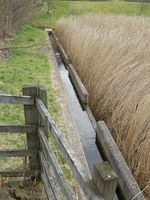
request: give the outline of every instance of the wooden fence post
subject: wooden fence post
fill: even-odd
[[[94,165],[93,174],[92,179],[98,190],[102,196],[105,200],[110,200],[114,199],[115,192],[117,184],[117,177],[115,173],[111,168],[110,164],[106,161],[107,162],[98,163]]]
[[[38,152],[40,148],[40,144],[37,132],[37,128],[32,134],[30,133],[26,133],[27,137],[27,141],[28,149],[31,150],[35,150],[37,152],[34,156],[30,157],[29,158],[29,166],[31,170],[35,170],[40,169],[39,159]],[[38,112],[35,105],[24,105],[25,125],[38,125]],[[35,98],[38,94],[38,87],[36,86],[23,86],[22,91],[23,91],[23,95],[27,95],[31,96]]]
[[[38,89],[38,95],[39,97],[42,101],[46,108],[48,108],[47,93],[47,92],[44,86],[39,86]],[[39,121],[40,125],[43,129],[46,136],[48,139],[48,129],[47,124],[43,119],[42,117],[39,117]]]

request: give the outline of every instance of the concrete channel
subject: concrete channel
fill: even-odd
[[[55,55],[59,71],[60,76],[62,80],[64,88],[68,101],[76,126],[78,130],[86,158],[91,174],[92,174],[93,167],[94,163],[103,162],[107,158],[113,167],[113,162],[118,176],[119,182],[119,187],[117,187],[117,191],[114,200],[118,199],[125,200],[123,199],[131,200],[136,194],[140,192],[140,195],[135,200],[144,200],[144,196],[142,195],[138,186],[128,167],[121,154],[116,144],[115,145],[112,137],[111,139],[111,135],[108,130],[104,130],[104,136],[107,131],[108,137],[104,138],[107,140],[109,138],[108,144],[106,141],[106,149],[103,145],[101,146],[99,142],[97,147],[96,135],[98,138],[97,130],[100,128],[97,128],[99,123],[96,122],[94,118],[88,105],[88,98],[86,92],[81,83],[81,88],[77,88],[79,92],[76,91],[76,88],[72,80],[70,69],[71,71],[73,66],[69,63],[69,59],[64,50],[59,42],[57,36],[49,34],[50,39]],[[119,155],[119,158],[110,158],[110,150],[114,153],[117,148],[117,155]],[[111,149],[110,140],[113,145]],[[119,160],[118,165],[116,167],[117,160]],[[77,80],[80,84],[81,80]],[[74,75],[77,72],[73,72]],[[85,102],[85,105],[81,103]],[[113,154],[111,157],[115,157]],[[121,187],[125,185],[125,188]],[[129,188],[131,184],[132,188]],[[59,48],[57,47],[59,43]],[[126,194],[129,192],[131,194]],[[121,175],[124,174],[124,177]],[[103,130],[100,131],[103,132]],[[122,164],[122,170],[121,166]],[[103,127],[103,122],[102,125]]]

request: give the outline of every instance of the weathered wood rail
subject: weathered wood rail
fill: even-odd
[[[16,171],[1,171],[0,175],[3,176],[13,177],[20,176],[34,177],[42,180],[44,185],[48,200],[53,199],[59,200],[63,198],[64,199],[71,200],[75,199],[71,190],[67,182],[60,166],[57,161],[49,143],[48,134],[52,134],[55,140],[71,170],[73,174],[81,188],[87,200],[110,200],[114,198],[115,191],[117,183],[117,177],[115,173],[111,168],[108,162],[99,163],[95,163],[93,171],[93,177],[91,178],[85,170],[75,153],[64,138],[55,123],[47,109],[47,95],[46,91],[43,87],[39,86],[26,86],[22,88],[23,94],[22,96],[6,95],[0,95],[0,103],[13,104],[24,104],[25,125],[0,125],[0,134],[12,134],[16,133],[21,134],[25,133],[27,137],[27,149],[0,149],[0,157],[29,157],[29,169],[25,171],[24,170]]]
[[[112,168],[116,173],[118,177],[118,181],[119,189],[123,195],[125,199],[130,200],[136,196],[138,194],[139,194],[136,198],[136,200],[143,200],[145,199],[138,185],[131,172],[120,151],[117,145],[111,135],[105,123],[103,122],[97,122],[94,117],[88,105],[88,93],[86,89],[72,64],[70,62],[69,58],[58,39],[54,31],[48,31],[51,40],[54,41],[55,45],[61,56],[65,66],[68,71],[70,79],[73,85],[80,102],[82,107],[87,113],[95,130],[97,139],[97,143],[99,143],[100,147],[102,150],[106,159],[108,160]]]

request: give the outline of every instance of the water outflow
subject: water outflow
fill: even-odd
[[[101,156],[96,145],[96,136],[95,131],[86,112],[87,111],[83,111],[78,99],[68,75],[68,70],[66,70],[59,54],[60,53],[56,53],[56,56],[59,68],[60,75],[63,83],[64,87],[68,100],[72,114],[74,120],[77,128],[84,151],[85,155],[91,174],[92,174],[93,170],[93,167],[94,163],[102,162],[103,161]]]

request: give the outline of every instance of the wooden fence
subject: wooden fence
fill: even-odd
[[[0,125],[0,134],[11,133],[9,134],[18,133],[26,133],[27,139],[27,149],[21,149],[17,150],[13,149],[9,150],[0,150],[0,157],[29,157],[29,170],[25,171],[22,170],[18,171],[1,171],[0,174],[2,176],[7,176],[11,177],[20,176],[33,176],[39,179],[40,177],[43,182],[48,199],[54,199],[58,200],[61,199],[61,195],[63,195],[64,199],[70,200],[75,198],[74,197],[71,190],[57,161],[49,143],[48,137],[48,133],[52,134],[63,155],[71,170],[73,174],[80,186],[85,195],[86,199],[93,200],[110,200],[114,198],[115,191],[117,183],[117,179],[116,175],[110,166],[108,162],[96,163],[94,166],[92,179],[85,170],[78,158],[62,135],[51,116],[47,109],[47,94],[45,89],[41,86],[27,86],[22,88],[23,96],[9,95],[0,95],[0,103],[11,104],[24,104],[25,125]],[[61,189],[61,194],[56,186],[58,183],[60,191]],[[52,167],[54,174],[50,171]],[[57,184],[55,183],[57,178]]]

